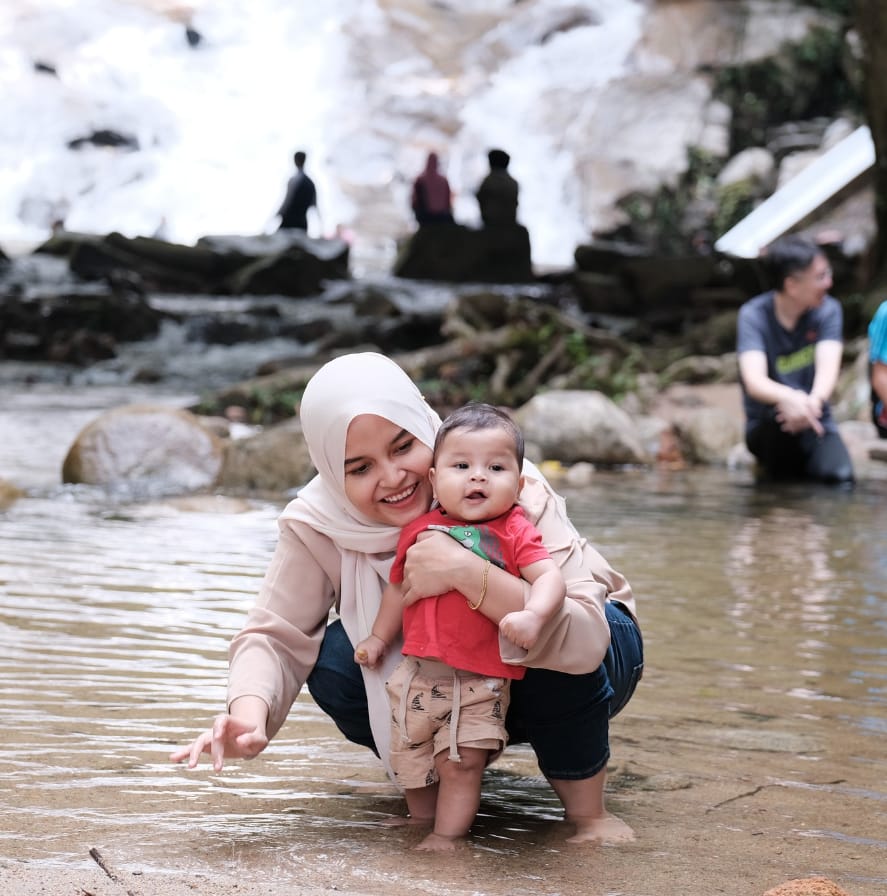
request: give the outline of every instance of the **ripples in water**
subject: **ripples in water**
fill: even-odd
[[[89,846],[107,844],[145,869],[181,865],[245,868],[260,876],[269,861],[319,882],[337,874],[381,888],[407,880],[401,853],[417,832],[377,824],[403,806],[372,755],[346,743],[305,693],[281,733],[261,758],[214,773],[205,765],[193,773],[166,761],[172,747],[188,741],[224,704],[227,643],[252,602],[276,541],[278,503],[216,500],[120,503],[96,491],[61,488],[53,479],[54,457],[28,455],[21,464],[35,487],[0,516],[0,706],[4,749],[0,754],[0,849],[7,857],[46,862],[82,861]],[[598,474],[589,488],[566,494],[576,524],[631,581],[639,600],[647,651],[646,676],[629,708],[614,724],[611,804],[634,824],[657,825],[661,805],[680,813],[681,793],[711,787],[710,828],[729,809],[732,826],[762,827],[860,851],[858,894],[883,882],[885,842],[869,825],[885,819],[887,767],[883,746],[887,713],[887,569],[883,547],[884,494],[877,483],[849,494],[790,489],[765,494],[722,471]],[[529,747],[511,747],[487,777],[473,842],[487,865],[492,893],[536,893],[554,863],[560,892],[584,892],[585,881],[601,873],[595,854],[559,861],[565,834],[560,805],[541,776]],[[11,445],[52,444],[52,455],[61,455],[88,410],[75,404],[55,416],[66,424],[36,439],[19,430],[0,450],[9,465]],[[659,829],[653,838],[664,857],[677,862],[682,848]],[[439,892],[475,892],[463,871],[451,874]],[[758,815],[742,815],[753,802]]]

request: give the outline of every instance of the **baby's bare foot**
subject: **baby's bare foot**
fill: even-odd
[[[430,851],[454,851],[460,838],[452,838],[431,832],[418,844],[414,848],[415,850]]]
[[[568,819],[576,825],[576,833],[571,837],[567,838],[567,843],[594,843],[602,845],[609,845],[630,842],[636,840],[634,832],[627,824],[617,817],[608,814],[601,817],[591,818],[574,818]]]

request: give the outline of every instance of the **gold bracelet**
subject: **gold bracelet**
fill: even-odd
[[[477,602],[472,604],[469,599],[468,605],[471,610],[478,610],[483,602],[487,592],[488,574],[490,567],[490,560],[486,559],[484,567],[482,581],[482,585],[479,598]]]

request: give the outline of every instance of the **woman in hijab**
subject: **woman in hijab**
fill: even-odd
[[[281,727],[303,685],[349,740],[372,749],[388,765],[390,713],[384,682],[402,655],[395,644],[375,669],[354,663],[354,645],[371,632],[401,527],[429,509],[433,497],[427,474],[439,418],[407,375],[392,360],[373,352],[340,356],[320,368],[305,388],[300,411],[303,431],[317,474],[281,514],[279,541],[256,603],[231,644],[227,710],[188,746],[173,752],[170,760],[196,766],[202,753],[210,753],[215,771],[222,769],[224,758],[252,758],[262,751]],[[628,703],[643,669],[643,648],[630,586],[577,532],[566,516],[564,503],[533,464],[526,461],[520,503],[562,571],[567,584],[567,600],[529,652],[500,637],[502,660],[529,667],[524,680],[515,683],[506,722],[510,741],[531,743],[541,769],[564,805],[566,819],[577,827],[571,842],[616,842],[634,839],[630,827],[604,809],[604,784],[609,751],[608,720]],[[485,587],[482,612],[495,622],[524,605],[526,583],[494,566],[484,577],[484,561],[444,533],[428,532],[408,552],[403,585],[406,603],[456,589],[474,604]]]
[[[433,223],[453,223],[451,190],[446,177],[438,171],[439,159],[435,152],[428,153],[425,170],[414,180],[410,205],[420,226]]]

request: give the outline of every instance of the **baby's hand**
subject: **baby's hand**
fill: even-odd
[[[387,649],[387,645],[382,639],[375,635],[371,635],[359,643],[355,649],[354,658],[356,663],[373,668],[381,661]]]
[[[499,623],[499,628],[503,635],[518,646],[528,650],[536,643],[543,626],[543,620],[535,613],[529,610],[522,610],[506,614]]]

